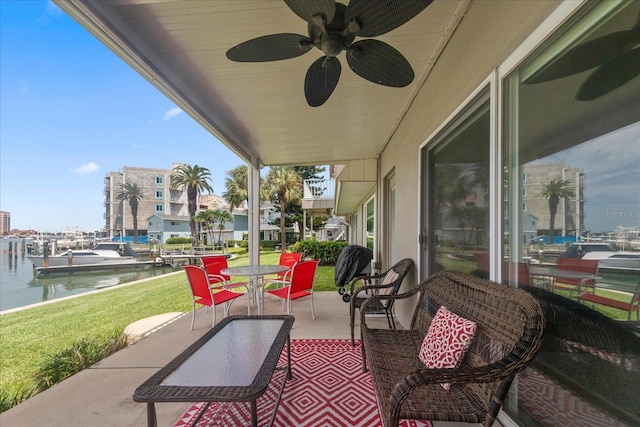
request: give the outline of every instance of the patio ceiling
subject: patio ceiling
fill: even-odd
[[[405,88],[391,88],[374,84],[358,76],[348,67],[344,54],[340,54],[342,73],[336,90],[324,105],[314,108],[307,105],[304,94],[304,80],[308,67],[322,54],[316,48],[299,57],[282,61],[259,63],[239,63],[228,60],[225,54],[228,49],[244,41],[267,34],[292,33],[307,35],[307,24],[281,1],[249,0],[184,1],[170,0],[111,0],[107,1],[53,0],[62,8],[243,159],[255,166],[333,164],[343,164],[355,159],[375,159],[387,144],[469,5],[469,0],[435,1],[415,18],[397,29],[376,38],[393,46],[407,58],[415,73],[414,81]]]

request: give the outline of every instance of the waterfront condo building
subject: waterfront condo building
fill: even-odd
[[[133,236],[133,219],[128,201],[123,201],[118,197],[122,192],[122,186],[126,183],[130,184],[135,183],[144,190],[144,198],[139,202],[138,211],[138,235],[147,235],[147,224],[146,219],[157,214],[175,216],[184,216],[188,218],[188,203],[186,190],[181,189],[175,190],[170,189],[170,176],[173,169],[177,164],[173,164],[171,169],[131,167],[127,166],[116,172],[110,172],[106,175],[104,183],[105,203],[105,230],[109,238],[121,236]]]
[[[10,232],[10,212],[6,211],[0,211],[0,235],[8,235]]]

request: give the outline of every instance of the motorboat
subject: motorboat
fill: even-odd
[[[127,243],[111,242],[98,243],[93,249],[84,249],[76,250],[68,249],[58,254],[50,255],[48,259],[50,267],[62,266],[75,265],[92,265],[115,264],[126,264],[138,262],[138,255]],[[34,268],[40,268],[44,266],[44,255],[31,255],[26,257],[33,263]]]
[[[634,270],[640,271],[640,252],[624,251],[616,251],[611,245],[604,243],[572,243],[560,257],[571,258],[577,258],[599,260],[598,267],[615,269]]]

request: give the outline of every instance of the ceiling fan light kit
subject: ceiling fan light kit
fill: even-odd
[[[347,62],[352,71],[362,78],[380,85],[392,87],[405,87],[413,81],[414,75],[412,67],[403,55],[387,43],[372,39],[361,40],[354,42],[356,37],[375,37],[386,33],[404,24],[422,12],[434,0],[353,0],[346,6],[333,0],[284,0],[288,7],[297,15],[308,23],[308,37],[290,33],[282,33],[263,36],[246,41],[229,49],[226,54],[228,59],[238,62],[262,62],[283,60],[298,57],[315,47],[325,55],[312,63],[306,74],[304,87],[305,95],[308,105],[315,107],[323,105],[331,95],[336,87],[341,73],[341,65],[338,56],[345,50]]]

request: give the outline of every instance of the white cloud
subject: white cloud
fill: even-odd
[[[183,112],[179,107],[175,107],[171,109],[164,114],[164,118],[163,120],[167,121],[172,119]]]
[[[42,14],[36,19],[39,24],[46,24],[50,22],[54,19],[57,19],[63,16],[63,12],[56,4],[51,1],[53,0],[48,0],[45,4],[44,10]]]
[[[81,165],[75,169],[71,169],[71,172],[78,174],[88,174],[96,172],[100,169],[99,165],[93,162],[88,162],[88,163]]]
[[[51,16],[58,17],[62,16],[63,14],[62,10],[54,3],[50,0],[48,0],[46,4],[45,8],[47,15]]]

